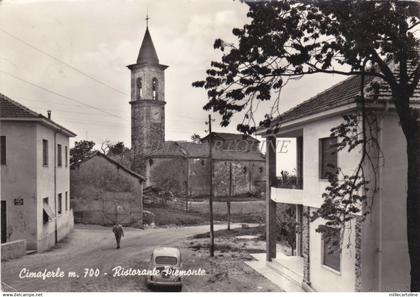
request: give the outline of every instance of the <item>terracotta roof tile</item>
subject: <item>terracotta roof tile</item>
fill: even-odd
[[[50,127],[61,130],[70,136],[76,136],[76,134],[67,129],[41,114],[35,112],[21,104],[1,93],[0,94],[0,120],[5,119],[32,119],[35,121],[41,121]]]
[[[273,124],[287,122],[338,107],[354,102],[360,93],[361,80],[361,76],[351,76],[351,77],[337,84],[300,104],[282,114],[273,120]],[[365,79],[365,85],[371,82],[375,78],[371,76],[367,76]]]
[[[315,114],[352,103],[356,102],[360,95],[361,79],[361,75],[354,75],[335,85],[285,112],[280,115],[272,121],[272,125],[276,125],[287,122]],[[379,82],[379,91],[375,100],[381,101],[390,100],[392,94],[389,86],[379,78],[372,76],[365,76],[365,87],[375,80]],[[420,85],[418,85],[411,99],[417,103],[420,98]],[[393,69],[393,73],[398,76],[398,66],[394,65],[389,65]],[[412,73],[415,69],[415,65],[409,64],[408,69],[409,73]],[[371,100],[374,98],[366,97]]]
[[[0,118],[32,118],[37,117],[40,115],[35,112],[15,101],[0,93]]]

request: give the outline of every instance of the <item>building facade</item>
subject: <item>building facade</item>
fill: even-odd
[[[143,226],[143,183],[145,179],[141,176],[122,165],[114,159],[99,152],[97,152],[78,164],[73,166],[71,170],[71,204],[74,211],[75,222],[85,224],[112,225],[118,222],[123,225],[141,227]]]
[[[376,138],[381,149],[381,153],[374,147],[369,146],[376,173],[367,164],[363,165],[371,188],[377,183],[377,192],[367,192],[368,199],[361,212],[369,211],[364,221],[361,215],[356,215],[341,229],[335,230],[328,239],[316,230],[319,225],[325,223],[320,217],[311,221],[310,216],[321,206],[324,200],[322,195],[330,184],[327,179],[327,173],[331,167],[341,170],[342,174],[352,175],[361,160],[361,150],[357,148],[349,152],[345,149],[338,151],[334,145],[342,139],[331,137],[331,129],[343,123],[343,115],[358,114],[360,107],[357,100],[360,95],[360,77],[354,76],[344,81],[281,115],[267,128],[260,127],[260,133],[267,138],[267,162],[269,183],[267,189],[267,260],[270,265],[276,265],[285,271],[293,271],[294,280],[307,290],[324,291],[408,291],[410,280],[410,266],[408,254],[406,216],[407,161],[406,152],[406,141],[399,124],[398,117],[389,100],[389,96],[384,96],[382,92],[371,94],[368,86],[374,79],[367,79],[365,91],[369,114],[369,122],[374,123],[371,133]],[[300,228],[296,240],[297,254],[286,258],[276,247],[275,237],[275,210],[277,205],[286,203],[296,205],[296,220]],[[298,178],[301,182],[293,189],[284,187],[279,173],[282,168],[276,168],[276,140],[288,137],[296,138]],[[331,238],[341,241],[340,249],[332,249]],[[417,100],[412,100],[413,108],[420,108]],[[362,129],[359,123],[357,130]]]
[[[74,133],[54,122],[50,119],[34,112],[15,101],[1,94],[0,95],[1,151],[1,182],[2,242],[25,239],[27,243],[27,248],[31,250],[43,251],[53,246],[70,232],[73,227],[73,212],[70,207],[69,138],[74,137]]]

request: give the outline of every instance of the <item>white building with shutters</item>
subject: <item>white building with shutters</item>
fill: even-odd
[[[369,200],[364,209],[370,211],[365,220],[361,221],[361,216],[354,216],[346,225],[343,232],[337,233],[335,237],[342,239],[341,250],[329,252],[331,243],[315,230],[323,222],[321,218],[310,220],[306,214],[310,215],[320,208],[324,200],[322,195],[330,184],[325,176],[331,165],[342,170],[343,174],[353,175],[361,159],[361,149],[357,148],[349,152],[345,149],[340,151],[333,145],[342,139],[331,138],[331,129],[344,122],[343,115],[357,113],[360,109],[360,97],[361,77],[353,76],[291,109],[273,120],[270,127],[260,127],[258,134],[267,139],[267,173],[269,184],[267,191],[267,244],[266,263],[303,289],[312,291],[408,291],[410,287],[410,268],[407,239],[406,213],[407,169],[406,141],[400,126],[398,116],[387,92],[381,87],[372,93],[368,87],[373,78],[367,76],[365,90],[367,108],[375,125],[372,131],[380,146],[381,153],[372,154],[377,176],[377,191],[369,196]],[[291,256],[284,255],[276,245],[275,235],[276,215],[276,207],[280,204],[294,205],[296,212],[296,220],[299,225],[296,241],[296,253]],[[274,145],[283,138],[295,138],[297,156],[295,185],[285,184],[281,174],[281,165],[276,162],[277,152]],[[413,108],[420,108],[420,93],[417,89],[411,102]],[[374,180],[371,169],[364,164],[370,188],[373,188]],[[372,153],[375,147],[369,147]]]
[[[73,227],[73,213],[70,206],[69,138],[76,136],[74,133],[51,120],[51,119],[35,112],[0,93],[0,103],[1,175],[1,235],[2,243],[25,239],[29,250],[43,251],[53,246],[70,232]]]

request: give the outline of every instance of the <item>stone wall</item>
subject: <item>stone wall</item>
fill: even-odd
[[[183,194],[187,194],[188,190],[187,188],[188,178],[188,160],[184,158],[154,158],[148,160],[148,170],[149,184],[154,185],[162,189],[176,193]]]
[[[310,277],[310,220],[311,208],[304,205],[303,210],[303,215],[302,238],[302,242],[303,240],[302,249],[304,261],[304,265],[303,286],[305,287],[309,287],[311,286]]]
[[[26,253],[26,240],[17,240],[13,241],[4,243],[1,244],[1,260],[7,260],[21,257],[25,255]]]
[[[140,100],[131,102],[131,115],[132,119],[131,128],[131,144],[133,156],[133,170],[145,176],[146,168],[146,157],[149,152],[156,151],[163,147],[165,136],[165,115],[164,108],[165,102],[153,100]],[[156,113],[158,111],[160,115],[158,120],[152,118],[152,113]]]
[[[361,216],[356,218],[355,231],[355,292],[360,292],[362,288],[362,278],[361,280],[362,274],[362,225],[363,221]]]
[[[157,150],[162,147],[165,139],[165,77],[164,68],[160,65],[134,65],[130,67],[131,73],[131,147],[133,151],[133,165],[132,169],[140,174],[145,175],[146,165],[146,159],[145,158],[150,151]],[[157,82],[156,89],[156,96],[154,96],[153,87],[153,82],[154,78]]]
[[[209,196],[209,175],[208,158],[157,157],[148,160],[147,169],[148,185],[154,185],[165,190],[178,194],[184,194],[194,197]],[[265,162],[251,161],[245,161],[213,160],[214,169],[213,178],[213,189],[215,197],[222,197],[247,195],[251,194],[261,196],[265,190]]]
[[[265,190],[265,162],[251,161],[232,161],[216,160],[212,162],[214,163],[213,183],[214,195],[218,197],[234,196],[253,195],[261,196]],[[209,192],[209,177],[208,160],[206,159],[190,159],[189,191],[192,196],[206,196]]]

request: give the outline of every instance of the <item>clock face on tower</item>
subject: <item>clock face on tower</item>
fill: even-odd
[[[151,121],[156,123],[160,123],[161,121],[161,108],[159,107],[152,107],[151,110]]]

